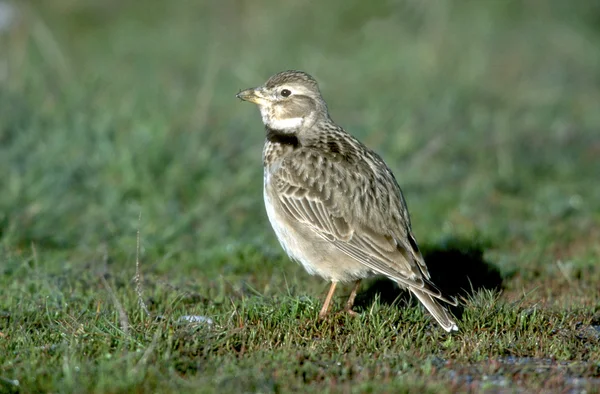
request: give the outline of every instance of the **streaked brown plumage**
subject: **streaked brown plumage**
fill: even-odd
[[[270,221],[282,246],[291,258],[301,263],[308,272],[333,282],[320,314],[325,317],[337,282],[357,281],[345,308],[350,312],[361,279],[375,275],[384,275],[415,294],[446,331],[458,330],[452,317],[437,300],[456,305],[443,296],[430,280],[430,276],[413,234],[405,201],[393,174],[381,158],[332,121],[315,80],[308,74],[298,71],[285,71],[272,76],[263,86],[241,92],[236,96],[259,105],[267,136],[263,152],[265,204]]]

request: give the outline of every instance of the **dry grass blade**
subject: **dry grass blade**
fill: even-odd
[[[135,286],[136,293],[138,297],[138,304],[149,318],[150,317],[150,313],[144,300],[143,295],[143,288],[141,271],[140,266],[140,247],[141,237],[140,233],[141,221],[142,213],[140,212],[138,219],[138,225],[136,241],[136,269],[135,273],[134,280],[136,287]]]
[[[99,275],[103,285],[108,292],[116,309],[117,309],[119,315],[119,319],[120,327],[125,336],[129,338],[129,328],[130,326],[128,316],[118,298],[116,294],[110,285],[105,279],[104,275]]]

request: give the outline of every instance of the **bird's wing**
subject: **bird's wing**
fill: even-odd
[[[390,182],[381,182],[369,168],[365,167],[359,170],[329,156],[300,150],[295,156],[284,159],[279,167],[271,176],[271,181],[282,208],[289,217],[309,227],[319,236],[328,241],[345,254],[368,267],[373,271],[391,278],[408,287],[416,288],[442,299],[441,293],[429,280],[429,275],[411,233],[408,218],[401,218],[402,214],[396,214],[399,223],[386,226],[389,221],[384,215],[394,217],[394,213],[407,212],[399,188],[394,179],[391,185],[399,190],[385,190],[385,184]]]

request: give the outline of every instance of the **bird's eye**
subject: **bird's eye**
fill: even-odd
[[[280,93],[283,97],[287,97],[291,95],[291,91],[287,89],[283,89]]]

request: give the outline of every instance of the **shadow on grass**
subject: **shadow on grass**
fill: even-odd
[[[459,301],[459,306],[449,308],[459,318],[462,314],[462,307],[460,300],[468,297],[483,289],[499,291],[502,287],[502,277],[498,269],[483,258],[483,245],[459,239],[454,239],[442,245],[424,245],[421,249],[431,275],[431,279],[447,297],[456,297]],[[381,277],[366,283],[364,290],[359,293],[355,305],[359,308],[368,308],[378,296],[381,303],[387,304],[398,303],[417,303],[416,298],[411,296],[409,292],[403,290],[394,283],[386,278]]]

